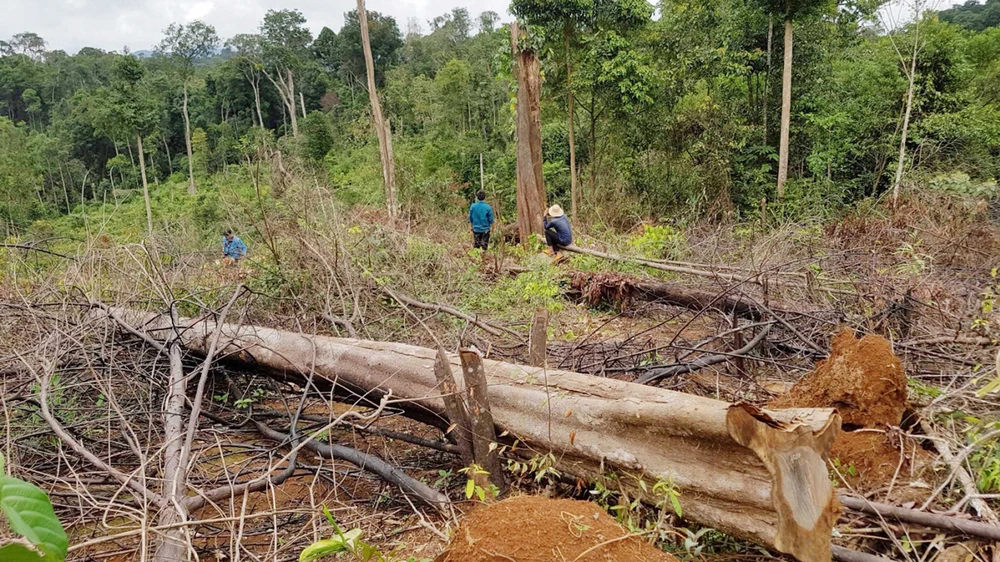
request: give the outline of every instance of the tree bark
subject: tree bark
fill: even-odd
[[[566,76],[567,85],[568,111],[568,135],[570,166],[571,192],[571,219],[576,220],[579,200],[576,164],[575,138],[574,123],[574,93],[572,87],[572,67],[570,55],[570,50],[569,39],[571,32],[571,23],[567,20],[564,32],[564,43],[566,58],[567,78]]]
[[[830,540],[834,516],[832,488],[825,463],[833,439],[839,431],[840,417],[831,409],[805,409],[764,412],[703,397],[560,370],[549,370],[484,360],[483,367],[489,374],[489,403],[495,425],[534,450],[552,451],[561,472],[598,481],[609,471],[630,475],[618,482],[633,497],[657,500],[642,493],[639,478],[648,485],[669,478],[680,491],[685,519],[776,548],[807,562],[830,561]],[[182,319],[181,342],[190,349],[204,355],[216,329],[224,332],[219,355],[279,378],[300,382],[314,372],[314,383],[358,392],[375,401],[390,391],[407,406],[409,415],[441,424],[445,408],[433,369],[437,351],[403,344],[340,339],[255,327]],[[169,318],[124,311],[131,325],[157,331],[172,326]],[[449,356],[452,367],[461,363]]]
[[[515,71],[518,83],[516,102],[516,161],[517,190],[516,202],[520,237],[522,244],[526,244],[531,234],[544,236],[543,219],[546,207],[546,196],[542,171],[542,161],[540,123],[540,65],[536,52],[521,49],[519,45],[521,33],[516,21],[511,23],[511,44],[512,54],[516,62]]]
[[[777,193],[779,200],[783,197],[788,174],[790,119],[790,115],[792,99],[792,91],[793,31],[791,18],[786,18],[784,24],[784,62],[782,78],[782,106],[779,148],[779,160],[777,184]]]
[[[170,370],[164,406],[163,423],[164,433],[163,472],[162,497],[167,501],[167,506],[161,510],[158,520],[161,527],[186,521],[188,514],[183,501],[187,494],[186,472],[187,467],[182,464],[184,441],[184,418],[186,406],[186,380],[181,357],[181,348],[179,343],[175,341],[169,345]],[[153,562],[182,562],[187,560],[187,546],[184,540],[184,532],[182,527],[168,530],[158,542]]]
[[[188,193],[193,196],[197,191],[194,177],[193,156],[190,122],[188,108],[188,92],[186,82],[183,89],[184,93],[183,104],[183,113],[185,128],[185,141],[188,160],[189,176]]]
[[[399,213],[395,182],[394,161],[391,142],[391,132],[388,121],[383,116],[381,105],[376,87],[373,61],[370,43],[367,17],[364,0],[358,0],[357,4],[362,38],[362,45],[365,57],[368,89],[374,123],[379,143],[387,207],[390,223],[395,224]]]
[[[142,135],[137,133],[137,149],[139,153],[140,167],[144,198],[147,221],[148,232],[152,234],[153,228],[153,224],[151,208],[151,200],[148,186],[142,141]]]
[[[542,367],[546,366],[546,362],[548,317],[548,308],[540,307],[535,310],[530,330],[529,351],[529,365],[536,367]]]
[[[303,119],[306,119],[307,116],[305,107],[304,96],[303,92],[300,90],[299,94],[300,106],[302,114]]]
[[[461,349],[460,358],[467,396],[467,408],[471,429],[473,452],[476,463],[488,474],[480,475],[474,473],[470,475],[485,489],[490,482],[499,490],[503,490],[506,486],[503,469],[498,453],[498,446],[493,416],[491,410],[487,379],[482,357],[478,350],[470,349]]]
[[[435,377],[440,388],[445,410],[449,423],[446,434],[450,435],[459,448],[461,458],[464,466],[469,467],[476,461],[473,451],[472,436],[469,415],[464,401],[459,393],[458,386],[452,371],[450,362],[443,348],[439,347],[435,358],[434,369]]]

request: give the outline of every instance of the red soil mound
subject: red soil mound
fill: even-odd
[[[891,426],[900,426],[907,407],[906,377],[900,361],[892,352],[890,343],[882,337],[869,335],[857,340],[851,330],[845,330],[833,338],[831,356],[817,365],[816,370],[796,383],[787,394],[772,401],[770,408],[821,407],[835,407],[842,417],[845,430],[832,446],[831,457],[839,462],[841,475],[856,488],[869,489],[888,483],[899,468],[901,475],[909,475],[911,463],[919,460],[906,457],[914,448],[910,439],[904,438],[905,453],[900,451],[900,439],[882,432],[856,431],[860,429],[886,430]]]
[[[833,338],[831,356],[817,365],[816,370],[799,381],[788,393],[772,402],[771,408],[806,407],[835,407],[842,417],[845,429],[897,426],[901,423],[906,408],[907,394],[906,378],[900,361],[892,351],[890,343],[880,336],[869,335],[857,340],[851,330],[845,330]]]
[[[676,562],[673,557],[635,536],[631,536],[597,505],[589,502],[563,499],[551,499],[535,496],[519,496],[475,510],[466,518],[447,551],[437,558],[437,562],[500,562],[504,561],[531,562],[573,561],[580,562]]]

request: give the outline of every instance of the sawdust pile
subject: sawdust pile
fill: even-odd
[[[907,389],[905,373],[899,358],[893,353],[889,342],[880,336],[868,335],[858,339],[851,330],[844,330],[832,339],[832,351],[828,359],[820,362],[814,371],[795,384],[788,393],[771,402],[770,408],[819,407],[835,407],[842,417],[844,431],[834,444],[830,456],[839,463],[841,473],[852,485],[865,489],[877,487],[890,481],[898,471],[903,474],[911,468],[913,452],[918,449],[910,440],[886,431],[891,427],[899,427],[907,409]]]
[[[550,562],[554,560],[585,562],[676,562],[675,558],[637,537],[632,537],[597,505],[590,502],[564,499],[551,499],[535,496],[519,496],[473,511],[463,523],[446,551],[434,562],[500,562],[506,560],[516,560],[520,562]]]

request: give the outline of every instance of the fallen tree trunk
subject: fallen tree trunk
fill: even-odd
[[[830,538],[834,520],[833,493],[825,462],[832,442],[839,430],[840,418],[832,409],[788,410],[766,414],[745,406],[610,379],[486,360],[482,361],[489,380],[489,401],[496,426],[536,450],[552,451],[561,471],[591,480],[603,480],[613,471],[616,484],[636,498],[658,481],[671,481],[680,491],[684,518],[791,554],[806,562],[831,560]],[[227,360],[269,372],[281,378],[301,381],[308,375],[376,400],[390,391],[426,419],[443,419],[445,407],[434,371],[436,351],[408,345],[305,335],[259,327],[186,320],[181,331],[181,343],[194,352],[204,353],[218,328],[223,332],[220,344]],[[170,329],[169,317],[125,314],[137,331],[156,332]],[[453,368],[461,368],[457,356],[447,357]]]
[[[571,285],[574,290],[579,291],[584,300],[590,305],[594,306],[604,301],[611,304],[627,303],[633,300],[656,302],[697,310],[715,310],[754,320],[760,319],[767,313],[752,301],[736,296],[696,289],[680,284],[640,278],[614,273],[601,273],[595,274],[577,273],[572,276]]]

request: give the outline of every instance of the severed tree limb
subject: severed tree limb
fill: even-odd
[[[449,360],[443,348],[439,344],[434,365],[434,375],[441,390],[446,414],[449,421],[449,426],[446,432],[454,441],[461,457],[463,464],[468,467],[475,462],[472,442],[471,424],[467,407],[460,395],[457,383],[452,371]]]
[[[763,342],[770,330],[772,324],[767,324],[751,341],[741,348],[733,352],[722,354],[705,355],[693,361],[686,363],[682,363],[654,369],[638,378],[636,382],[642,384],[650,384],[675,375],[687,373],[706,367],[728,361],[736,357],[740,357],[747,354]]]
[[[358,333],[351,322],[330,314],[324,313],[321,317],[334,325],[345,330],[351,338],[358,339],[359,337]]]
[[[404,491],[414,495],[429,505],[441,509],[449,504],[449,499],[441,492],[413,478],[379,458],[355,449],[340,445],[329,445],[310,440],[305,444],[307,448],[326,458],[344,460],[365,471],[373,473],[389,483],[397,485]],[[254,421],[255,426],[260,434],[271,440],[285,443],[292,439],[289,435],[274,429],[258,421]]]
[[[840,562],[892,562],[891,559],[880,556],[873,555],[839,546],[832,544],[831,549],[833,560]]]
[[[89,463],[107,474],[151,503],[161,508],[165,507],[167,503],[164,497],[147,488],[130,476],[109,465],[100,459],[73,437],[50,412],[48,404],[48,389],[54,365],[49,364],[40,376],[28,363],[24,362],[25,367],[35,376],[39,383],[39,412],[43,418],[58,438]]]
[[[914,524],[935,529],[939,529],[973,537],[994,541],[1000,541],[1000,526],[984,523],[947,515],[930,513],[922,511],[873,502],[853,496],[842,495],[838,498],[842,506],[855,511],[895,519],[901,522]]]

